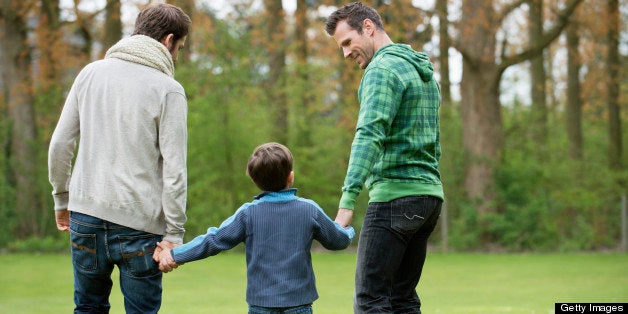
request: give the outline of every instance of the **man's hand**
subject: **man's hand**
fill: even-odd
[[[157,261],[155,262],[160,262],[159,256],[164,247],[167,248],[171,249],[179,245],[179,244],[174,243],[167,241],[163,240],[165,241],[158,242],[153,255],[153,260]]]
[[[65,210],[55,210],[55,215],[56,225],[58,230],[64,232],[69,232],[70,230],[70,216],[69,212],[66,208]]]
[[[343,208],[339,208],[338,211],[335,221],[343,227],[345,227],[352,223],[353,215],[353,210]]]
[[[159,248],[159,252],[157,257],[153,257],[159,264],[159,269],[163,272],[167,273],[175,269],[179,266],[172,257],[171,250],[172,248],[168,245],[173,243],[165,241],[157,242],[157,246],[156,253]]]

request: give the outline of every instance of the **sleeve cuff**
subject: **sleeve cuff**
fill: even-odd
[[[166,241],[176,244],[182,244],[183,242],[183,235],[182,233],[180,234],[168,234],[163,237],[163,240]]]
[[[68,209],[68,205],[69,193],[65,192],[66,193],[56,194],[58,195],[53,195],[54,205],[54,210],[58,211],[59,210],[66,210]]]
[[[357,194],[349,192],[343,192],[339,204],[339,208],[342,208],[352,210],[354,209],[357,196]]]

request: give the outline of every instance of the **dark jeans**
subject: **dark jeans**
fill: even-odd
[[[426,256],[428,238],[436,226],[441,209],[442,203],[441,199],[429,196],[411,196],[397,199],[390,202],[373,203],[369,204],[361,230],[358,247],[355,282],[355,300],[354,309],[355,313],[420,313],[420,300],[416,292],[416,287],[419,281]]]
[[[112,287],[111,275],[115,264],[120,271],[120,284],[126,313],[157,313],[161,305],[162,287],[161,283],[162,275],[158,268],[158,264],[151,259],[157,242],[161,241],[162,236],[132,229],[97,218],[79,213],[71,212],[70,221],[70,235],[74,277],[74,299],[76,307],[73,313],[108,313],[110,308],[109,297]]]
[[[276,308],[262,307],[250,305],[248,313],[251,314],[305,314],[309,314],[313,313],[311,304],[306,305],[293,307]]]

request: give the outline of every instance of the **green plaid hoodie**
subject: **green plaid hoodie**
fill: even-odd
[[[433,66],[426,54],[415,51],[409,46],[404,44],[391,44],[381,48],[375,53],[362,78],[358,91],[360,107],[355,136],[351,148],[350,158],[339,207],[349,209],[354,209],[356,199],[365,184],[369,192],[369,202],[386,202],[402,197],[413,195],[429,195],[445,199],[438,166],[441,153],[439,124],[440,88],[433,76]]]

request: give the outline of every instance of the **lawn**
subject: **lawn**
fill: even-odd
[[[422,310],[426,313],[552,313],[556,302],[628,302],[628,254],[440,254],[432,253],[428,257],[418,291],[423,303]],[[161,313],[246,313],[245,292],[246,279],[244,255],[240,253],[224,253],[215,257],[184,265],[164,277],[164,298]],[[71,313],[73,308],[72,295],[72,276],[70,256],[61,254],[1,254],[0,259],[0,313]],[[313,253],[313,259],[320,298],[314,304],[314,313],[352,313],[352,296],[355,255],[350,253]],[[112,313],[124,313],[121,294],[116,285],[111,296]]]

